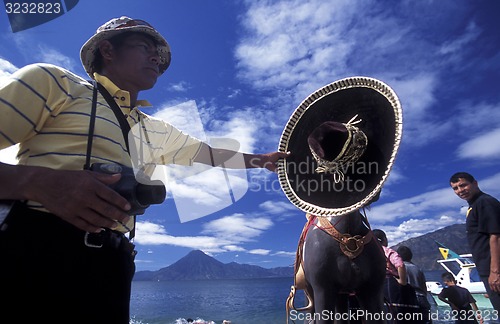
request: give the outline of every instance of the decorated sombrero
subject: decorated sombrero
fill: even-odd
[[[279,152],[292,152],[290,156],[280,162],[278,168],[278,175],[281,187],[289,200],[301,210],[319,216],[340,216],[361,208],[377,200],[382,186],[386,180],[393,165],[402,138],[402,112],[399,100],[395,92],[386,84],[376,79],[365,77],[352,77],[336,81],[319,89],[306,98],[294,111],[284,129],[280,140]]]

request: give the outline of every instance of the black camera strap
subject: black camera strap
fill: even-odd
[[[126,145],[127,151],[130,156],[130,151],[128,138],[128,134],[131,128],[122,111],[113,98],[105,88],[94,80],[92,80],[93,88],[93,93],[91,113],[90,120],[87,146],[86,161],[84,167],[86,170],[90,169],[90,162],[93,139],[95,127],[96,112],[97,102],[97,92],[99,91],[106,101],[114,113],[116,118],[119,122],[123,137]]]
[[[121,109],[118,105],[114,99],[105,88],[102,84],[96,82],[99,91],[102,95],[110,107],[113,111],[120,125],[125,142],[127,150],[130,156],[130,151],[128,137],[129,132],[131,128],[128,122]]]
[[[89,170],[91,165],[90,162],[92,147],[93,140],[95,128],[96,113],[97,107],[97,92],[99,91],[106,101],[114,113],[117,120],[118,120],[126,146],[128,154],[130,155],[129,143],[128,139],[128,135],[131,128],[128,122],[121,109],[106,89],[101,84],[94,80],[90,81],[93,85],[93,92],[92,103],[89,127],[87,147],[86,157],[86,161],[84,167],[85,170]],[[136,219],[134,215],[134,226],[129,235],[130,241],[135,235],[135,221]]]
[[[97,89],[96,82],[97,81],[93,80],[93,93],[91,111],[89,127],[87,144],[86,159],[84,166],[84,170],[89,170],[90,168],[90,162],[92,146],[93,139],[95,127],[96,112],[97,100]]]

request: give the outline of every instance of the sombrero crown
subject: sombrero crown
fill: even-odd
[[[364,77],[351,77],[334,82],[319,89],[306,98],[293,113],[285,127],[280,140],[279,151],[292,153],[279,166],[278,173],[281,186],[288,199],[303,211],[320,216],[337,216],[349,213],[365,206],[377,199],[383,184],[386,180],[393,165],[402,135],[402,112],[400,102],[394,91],[384,83],[376,79]]]

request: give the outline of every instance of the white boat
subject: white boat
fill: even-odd
[[[491,304],[486,296],[486,290],[482,281],[481,281],[471,254],[458,254],[442,245],[441,243],[436,242],[443,257],[443,259],[437,261],[445,271],[449,272],[454,276],[458,286],[468,289],[476,300],[478,307],[483,308],[492,308]],[[443,288],[442,283],[435,281],[426,281],[427,291],[431,293],[431,294],[438,305],[447,305],[438,299],[437,296]]]

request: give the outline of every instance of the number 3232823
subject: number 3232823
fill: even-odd
[[[49,3],[51,2],[20,2],[22,3],[14,2],[15,3],[6,2],[5,5],[6,13],[9,14],[60,14],[62,11],[61,3],[59,2]]]

